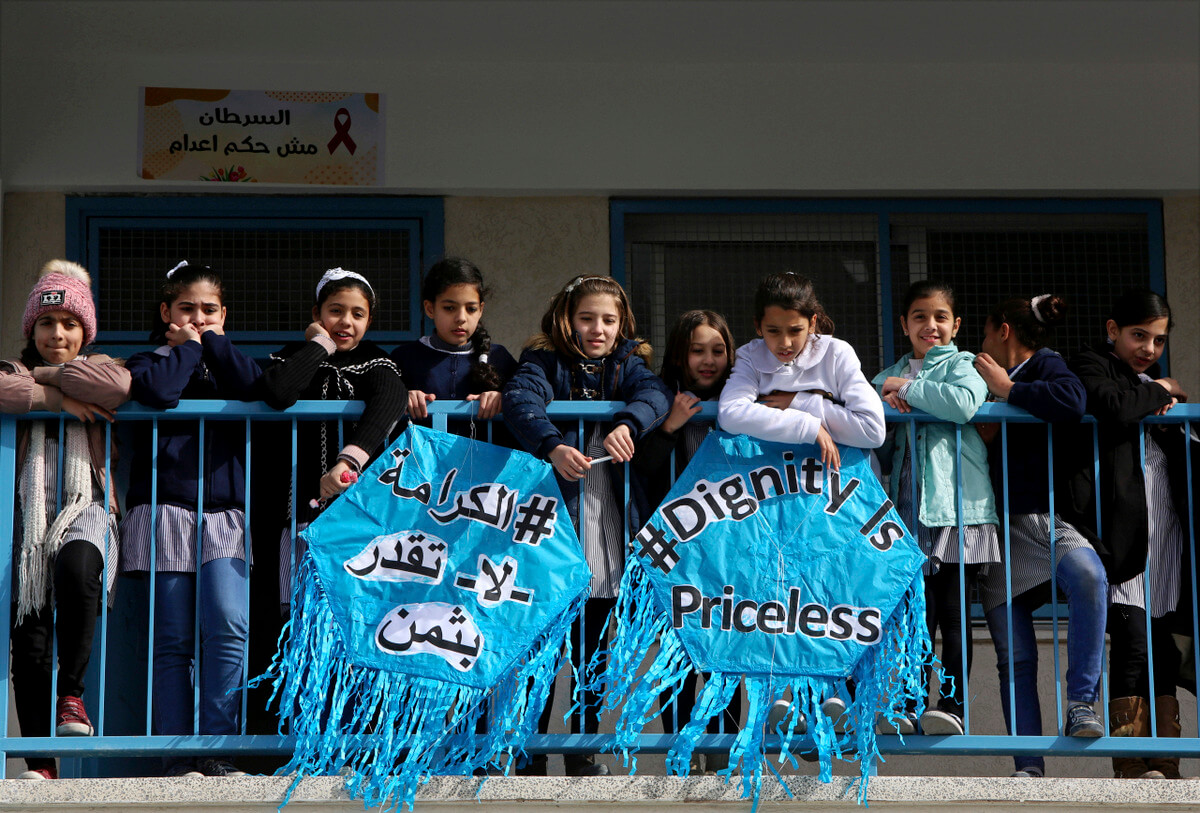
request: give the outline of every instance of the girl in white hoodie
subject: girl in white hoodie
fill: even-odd
[[[742,433],[767,441],[816,444],[820,447],[823,463],[836,469],[840,461],[837,444],[873,450],[883,444],[886,430],[881,399],[864,375],[854,349],[847,342],[832,337],[833,323],[824,311],[809,280],[791,272],[771,275],[760,282],[755,297],[755,328],[759,337],[738,349],[736,362],[719,400],[719,425],[726,432]]]

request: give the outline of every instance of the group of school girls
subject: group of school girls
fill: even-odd
[[[1148,736],[1152,708],[1158,736],[1179,736],[1177,626],[1191,630],[1192,580],[1186,540],[1188,443],[1179,425],[1139,423],[1187,398],[1177,382],[1156,373],[1172,321],[1167,301],[1151,291],[1128,291],[1098,328],[1100,341],[1066,359],[1047,347],[1052,329],[1067,316],[1067,302],[1055,295],[1008,298],[989,311],[979,355],[957,349],[956,294],[944,283],[917,281],[905,294],[899,321],[913,349],[868,382],[853,347],[838,338],[809,281],[789,271],[765,277],[755,291],[753,340],[737,349],[724,317],[701,309],[679,316],[655,375],[622,286],[607,276],[577,276],[556,293],[519,361],[490,338],[481,321],[488,290],[476,265],[454,257],[437,262],[426,274],[420,296],[434,332],[388,353],[365,337],[378,305],[365,277],[336,267],[320,277],[306,335],[258,364],[224,335],[226,289],[219,272],[185,262],[166,273],[154,319],[154,348],[123,361],[90,351],[98,326],[88,273],[74,262],[51,260],[30,292],[21,326],[27,344],[19,357],[0,363],[0,412],[69,412],[60,450],[57,422],[21,422],[17,457],[18,495],[13,547],[12,684],[21,732],[48,737],[52,684],[59,737],[94,733],[82,699],[97,615],[118,573],[155,572],[152,733],[192,734],[194,682],[199,682],[199,734],[237,734],[249,615],[245,582],[251,551],[245,515],[245,428],[237,422],[161,421],[155,450],[148,422],[138,424],[123,517],[106,477],[105,425],[126,399],[165,409],[184,399],[260,400],[283,409],[302,399],[364,401],[363,415],[339,433],[337,421],[301,422],[296,486],[280,538],[280,596],[287,605],[299,531],[352,484],[407,418],[424,421],[434,399],[478,401],[478,418],[502,417],[509,442],[552,464],[591,569],[591,596],[573,634],[573,658],[586,663],[596,652],[625,567],[625,537],[650,515],[713,426],[694,418],[703,401],[718,400],[719,428],[777,442],[815,444],[825,465],[839,466],[839,445],[878,450],[893,502],[928,556],[924,571],[930,635],[940,637],[940,676],[927,710],[878,719],[880,733],[961,734],[972,639],[961,602],[977,584],[997,654],[1001,704],[1011,734],[1041,734],[1033,612],[1050,600],[1051,571],[1069,604],[1066,736],[1102,737],[1101,680],[1106,629],[1111,639],[1108,712],[1113,736]],[[967,424],[987,399],[1011,403],[1055,425],[1053,514],[1046,425],[1013,423],[1003,444],[996,425]],[[622,401],[610,420],[551,422],[545,408],[557,399]],[[163,760],[167,776],[241,776],[229,758],[175,755]],[[1117,777],[1178,778],[1179,759],[1122,757],[1112,760]],[[902,413],[918,408],[944,421],[886,431],[883,403]],[[695,675],[662,721],[668,733],[692,713]],[[564,757],[570,775],[603,775],[609,770],[590,755]],[[55,760],[29,757],[24,779],[56,778]],[[597,731],[596,698],[588,698],[571,727]],[[1043,776],[1041,757],[1016,757],[1016,776]],[[203,511],[197,552],[198,464],[203,454]],[[805,725],[780,704],[768,723]],[[523,761],[523,773],[546,773],[545,755]],[[997,494],[1007,500],[1007,544],[997,516]],[[845,703],[834,695],[821,709],[836,719]],[[720,770],[728,760],[711,754],[697,769]],[[1081,418],[1086,410],[1098,421],[1098,446]],[[635,495],[626,512],[623,477],[629,470]],[[738,725],[736,703],[726,724]]]

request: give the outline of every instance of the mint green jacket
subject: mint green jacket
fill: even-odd
[[[932,347],[927,353],[922,368],[907,390],[907,400],[910,405],[952,424],[966,424],[986,399],[988,387],[973,367],[974,354],[958,350],[954,344]],[[920,484],[919,522],[928,528],[957,525],[956,426],[942,423],[916,423],[916,452],[913,456],[914,474]],[[985,444],[973,425],[962,426],[962,525],[998,524]],[[908,423],[896,427],[889,492],[892,501],[897,501],[900,470],[909,438]],[[902,377],[909,370],[910,352],[874,378],[871,383],[881,392],[884,381],[890,376]]]

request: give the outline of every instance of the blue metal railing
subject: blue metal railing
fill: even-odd
[[[293,746],[287,736],[246,733],[246,692],[242,696],[241,734],[234,735],[150,735],[152,652],[148,658],[144,735],[106,734],[111,727],[105,708],[105,682],[113,658],[121,655],[109,651],[107,601],[103,603],[97,650],[101,683],[98,692],[87,700],[98,730],[95,737],[7,737],[10,682],[7,670],[0,677],[0,758],[17,756],[98,757],[162,756],[173,752],[193,755],[288,754]],[[879,736],[880,747],[884,754],[1001,754],[1024,756],[1200,755],[1200,736],[1176,738],[1149,737],[1120,739],[1106,736],[1090,740],[1062,736],[1063,703],[1060,689],[1056,689],[1055,706],[1061,725],[1056,736],[984,735],[971,731],[971,702],[989,703],[992,693],[979,692],[972,698],[969,675],[964,682],[966,735],[956,736]],[[302,402],[282,412],[261,404],[230,401],[183,401],[177,409],[162,411],[130,403],[117,410],[120,422],[152,422],[156,434],[159,421],[198,420],[202,431],[208,421],[242,421],[246,427],[247,528],[250,514],[250,473],[254,454],[249,429],[258,421],[291,422],[291,475],[294,484],[296,461],[296,427],[300,421],[353,419],[361,414],[362,402]],[[31,413],[27,415],[0,415],[0,538],[14,539],[14,523],[17,437],[19,424],[30,419],[60,419],[57,413]],[[592,734],[538,734],[529,739],[529,752],[588,753],[612,749],[612,733]],[[610,417],[617,405],[610,402],[555,402],[547,411],[556,420],[579,421],[579,438],[584,442],[583,422]],[[971,423],[999,423],[1003,460],[1007,463],[1008,424],[1041,422],[1022,410],[1004,404],[986,404]],[[428,405],[434,428],[446,430],[451,420],[471,419],[478,409],[476,402],[438,402]],[[1051,619],[1055,687],[1061,686],[1062,675],[1059,661],[1060,623],[1065,617],[1051,573]],[[1179,423],[1190,434],[1193,421],[1200,421],[1200,405],[1179,405],[1165,415],[1146,418],[1145,423]],[[0,552],[0,606],[11,606],[13,578],[12,545],[4,545]],[[901,414],[885,407],[887,420],[914,440],[917,425],[938,420],[921,412]],[[696,744],[699,752],[717,752],[730,749],[733,733],[703,735]],[[663,752],[669,748],[675,734],[643,734],[639,740],[642,751]],[[1195,512],[1189,501],[1186,530],[1191,565],[1195,573]],[[0,651],[8,652],[10,625],[0,623]],[[696,420],[715,420],[716,405],[706,402]],[[1192,627],[1194,637],[1200,640],[1200,627],[1193,590]],[[1002,531],[1007,556],[1007,501],[1002,501]],[[478,437],[489,439],[491,423],[480,422]],[[151,574],[150,637],[153,646],[153,578]],[[1188,493],[1192,493],[1193,473],[1189,454],[1187,463]],[[966,596],[962,596],[963,628],[968,629]],[[1008,689],[1015,701],[1011,661]],[[1048,450],[1053,450],[1053,426],[1047,433]],[[956,428],[960,455],[963,427]],[[1200,675],[1200,648],[1193,655]],[[1108,698],[1106,674],[1101,701]],[[1144,584],[1148,600],[1150,588],[1148,574]],[[1088,416],[1084,421],[1095,429],[1095,421]],[[958,487],[961,518],[961,474]]]

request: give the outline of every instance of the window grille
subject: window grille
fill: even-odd
[[[758,280],[769,274],[790,270],[810,278],[825,309],[835,324],[835,334],[856,346],[865,367],[878,366],[881,353],[879,336],[880,294],[876,241],[877,227],[872,216],[782,215],[688,215],[631,215],[626,224],[626,252],[631,296],[641,332],[662,355],[670,328],[681,313],[696,308],[717,310],[726,317],[738,346],[754,338],[753,299]]]
[[[835,334],[855,346],[868,377],[911,349],[900,328],[899,310],[906,289],[912,281],[933,277],[950,283],[956,289],[958,314],[964,319],[957,343],[963,349],[978,351],[987,312],[1005,297],[1056,293],[1068,299],[1069,317],[1052,337],[1052,347],[1068,355],[1099,338],[1110,306],[1129,287],[1150,287],[1162,292],[1161,215],[1156,203],[1139,201],[1031,202],[727,201],[698,201],[615,201],[614,271],[629,287],[641,334],[652,342],[660,359],[670,327],[680,313],[693,308],[715,309],[727,317],[738,345],[754,338],[753,297],[758,281],[768,274],[790,269],[813,279],[817,294],[835,324]],[[879,250],[879,233],[891,234],[885,257]]]
[[[68,198],[68,253],[89,267],[101,317],[99,345],[123,353],[143,347],[156,316],[159,291],[166,271],[182,260],[208,265],[220,272],[226,285],[227,331],[241,344],[257,345],[263,354],[296,337],[310,321],[316,283],[326,269],[338,266],[363,274],[370,280],[378,299],[370,338],[384,345],[418,337],[421,329],[418,295],[420,274],[442,251],[442,213],[440,200],[397,198],[268,197],[231,200],[214,196],[145,198],[113,197]]]

